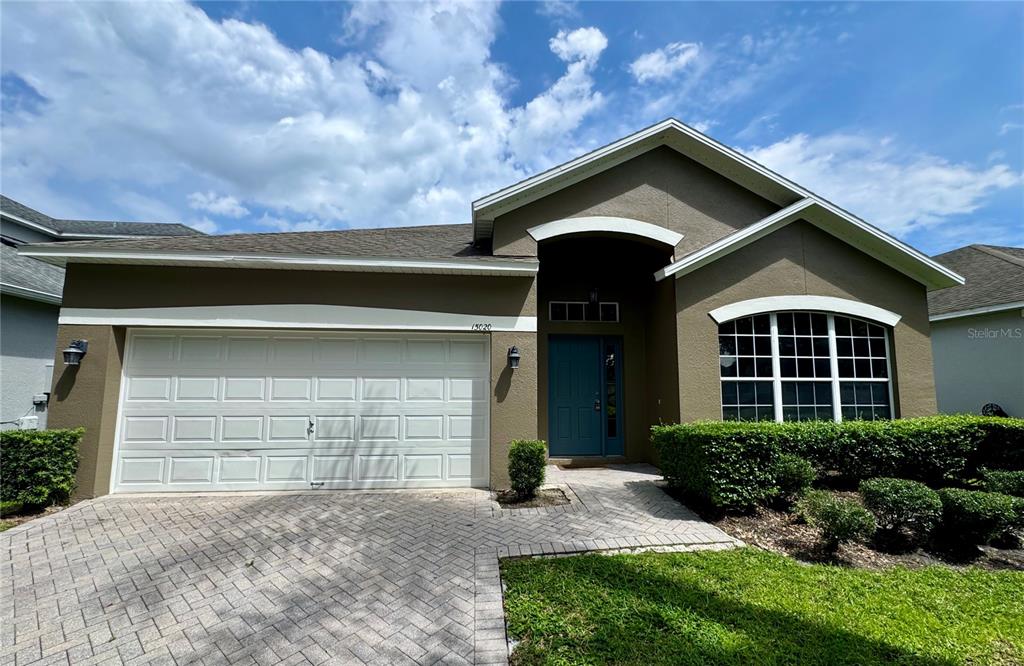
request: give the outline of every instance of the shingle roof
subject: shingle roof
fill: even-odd
[[[928,294],[929,314],[933,316],[1024,301],[1024,248],[983,245],[970,245],[934,257],[935,260],[952,269],[967,278],[964,285],[933,291]]]
[[[0,283],[16,287],[54,295],[59,297],[62,293],[65,270],[28,257],[19,256],[17,250],[6,245],[0,245]]]
[[[97,235],[121,235],[161,237],[166,236],[204,236],[203,232],[179,223],[128,222],[80,220],[54,218],[0,194],[0,211],[10,214],[45,227],[59,234],[73,236],[82,234]]]
[[[471,225],[467,224],[322,231],[244,234],[190,237],[173,237],[154,239],[117,239],[90,241],[74,241],[59,243],[60,250],[69,250],[80,247],[93,251],[123,251],[249,255],[300,255],[346,257],[382,257],[395,258],[488,260],[515,261],[514,257],[495,257],[485,250],[472,245]],[[49,243],[31,246],[36,248],[51,247],[59,244]],[[535,261],[524,257],[523,261]]]

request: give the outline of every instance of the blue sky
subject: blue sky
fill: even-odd
[[[689,123],[931,254],[972,242],[1024,245],[1024,4],[1016,3],[749,3],[524,3],[363,4],[217,3],[6,3],[2,26],[2,192],[52,215],[87,218],[180,221],[217,233],[467,222],[470,200],[669,116]]]

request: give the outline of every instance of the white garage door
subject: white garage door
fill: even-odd
[[[142,329],[129,331],[122,393],[113,487],[116,492],[341,488],[382,488],[487,485],[489,365],[489,339],[487,335],[310,333],[283,331],[171,331]]]

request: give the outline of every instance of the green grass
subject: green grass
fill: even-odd
[[[16,526],[15,521],[7,520],[0,520],[0,532],[3,532]]]
[[[941,567],[911,570],[901,568],[880,572],[800,563],[781,556],[749,548],[720,552],[572,557],[505,561],[501,571],[507,587],[505,605],[510,635],[521,642],[512,658],[515,664],[926,664],[1024,664],[1024,572],[959,571]]]

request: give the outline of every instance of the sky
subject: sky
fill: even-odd
[[[932,255],[973,242],[1024,246],[1024,3],[463,3],[335,4],[307,2],[10,3],[0,5],[0,189],[7,195],[54,217],[179,222],[213,233],[310,230],[470,222],[470,201],[671,116],[689,124]]]

